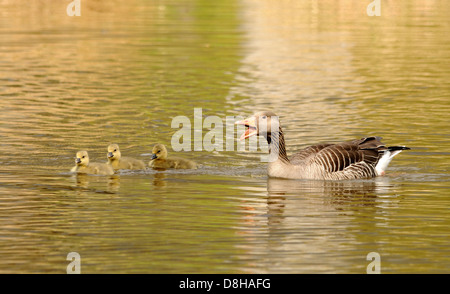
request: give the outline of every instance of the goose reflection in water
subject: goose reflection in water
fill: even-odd
[[[396,190],[388,177],[367,180],[337,181],[297,180],[267,178],[267,185],[263,185],[251,193],[259,197],[244,197],[240,206],[241,217],[238,227],[240,236],[246,240],[236,246],[245,252],[245,258],[251,259],[255,268],[266,269],[267,273],[281,272],[310,273],[335,273],[337,262],[342,269],[355,268],[355,260],[364,260],[366,252],[359,251],[378,249],[378,244],[357,232],[368,232],[376,234],[380,227],[389,227],[389,218],[385,217],[387,208],[398,204],[397,196],[389,197],[389,193]],[[360,268],[356,270],[363,272],[364,263],[356,263]],[[249,187],[242,187],[247,192]],[[360,244],[367,244],[368,249]]]
[[[330,206],[334,211],[350,212],[356,210],[360,207],[375,207],[379,202],[380,196],[384,196],[391,190],[393,186],[390,182],[389,178],[384,177],[380,178],[368,180],[334,181],[294,180],[271,178],[267,178],[267,190],[268,196],[267,200],[269,221],[285,215],[289,215],[295,211],[306,213],[315,213],[319,211],[328,210]]]

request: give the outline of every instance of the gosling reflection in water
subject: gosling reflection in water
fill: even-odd
[[[155,187],[162,188],[167,186],[167,181],[165,180],[167,177],[168,176],[164,173],[158,172],[160,173],[155,173],[153,177],[153,184]]]
[[[91,176],[87,174],[83,173],[79,173],[81,174],[76,174],[76,179],[75,177],[77,187],[85,189],[90,189],[93,183],[97,184],[98,183],[105,183],[105,179],[106,181],[107,187],[106,192],[113,193],[115,193],[119,191],[120,187],[120,176],[115,174],[105,178],[106,177],[101,177]]]

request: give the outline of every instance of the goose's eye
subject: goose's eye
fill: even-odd
[[[85,158],[85,156],[82,156],[82,158]]]
[[[114,152],[116,152],[116,149],[114,149]]]
[[[157,153],[160,153],[161,151],[162,150],[158,150]]]

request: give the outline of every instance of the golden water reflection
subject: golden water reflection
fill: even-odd
[[[67,252],[80,252],[84,273],[365,273],[367,252],[380,252],[383,273],[448,273],[449,202],[448,189],[449,173],[448,90],[449,68],[448,1],[383,1],[382,17],[368,18],[364,1],[277,1],[263,0],[221,1],[189,0],[143,1],[82,1],[82,17],[68,17],[65,12],[68,1],[0,0],[0,273],[65,273]],[[93,161],[106,162],[106,147],[111,143],[120,144],[122,153],[148,162],[150,149],[157,141],[170,146],[172,118],[181,114],[193,119],[194,108],[202,108],[204,116],[246,115],[268,107],[281,116],[289,153],[312,143],[340,141],[370,135],[381,135],[387,144],[408,146],[413,149],[396,157],[385,178],[368,181],[330,183],[267,179],[265,164],[258,161],[262,152],[187,152],[182,155],[202,164],[196,171],[125,171],[111,177],[76,175],[69,173],[76,150],[88,150]]]

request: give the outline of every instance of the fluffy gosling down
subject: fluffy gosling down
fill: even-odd
[[[71,169],[71,172],[82,173],[86,174],[109,175],[113,175],[114,171],[111,166],[104,163],[98,163],[90,162],[89,159],[88,152],[86,151],[80,151],[76,153],[76,157],[75,161],[76,165]]]
[[[162,144],[156,144],[152,150],[152,157],[148,165],[153,168],[170,169],[168,168],[181,169],[197,169],[196,163],[190,160],[185,159],[176,157],[167,158],[168,154],[166,147]]]
[[[116,171],[121,169],[134,170],[138,170],[145,169],[146,167],[144,162],[143,161],[132,158],[126,157],[122,157],[119,148],[120,147],[116,144],[112,144],[108,146],[107,159],[108,157],[108,164]]]

